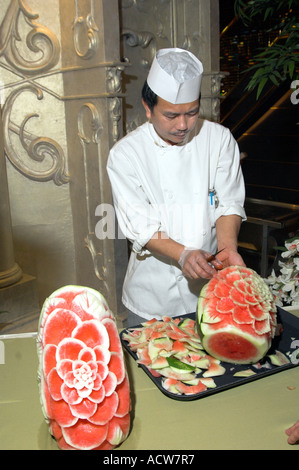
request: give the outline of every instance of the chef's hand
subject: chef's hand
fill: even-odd
[[[299,445],[299,419],[296,423],[285,431],[288,436],[287,442],[290,444],[294,444],[298,443]]]
[[[197,249],[193,249],[185,248],[183,251],[179,261],[183,274],[187,277],[193,279],[197,279],[201,278],[210,279],[212,278],[216,270],[223,268],[223,264],[218,260],[214,259],[208,263],[208,260],[211,254],[203,250]]]
[[[234,249],[232,249],[226,248],[217,255],[217,259],[221,262],[223,266],[222,267],[234,266],[238,265],[239,266],[246,266],[240,254]]]

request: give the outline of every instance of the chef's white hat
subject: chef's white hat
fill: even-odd
[[[147,82],[152,91],[165,100],[174,104],[190,103],[198,99],[200,94],[200,89],[203,70],[202,63],[197,59],[195,55],[188,51],[177,48],[169,48],[165,49],[160,49],[156,54],[147,78]]]

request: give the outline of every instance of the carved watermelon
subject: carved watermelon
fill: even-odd
[[[37,344],[39,359],[39,385],[42,408],[52,434],[61,449],[95,450],[111,450],[125,440],[129,432],[130,422],[130,388],[121,345],[115,319],[104,298],[99,292],[89,288],[77,286],[65,286],[52,294],[45,302],[41,311]]]
[[[254,271],[248,268],[239,266],[231,266],[220,271],[203,287],[198,301],[197,318],[199,332],[204,349],[212,356],[222,361],[241,364],[254,363],[260,360],[266,353],[271,345],[276,330],[276,307],[271,293],[268,287],[261,277]]]

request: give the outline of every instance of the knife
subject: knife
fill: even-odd
[[[222,249],[218,251],[214,254],[210,255],[206,260],[208,262],[210,262],[215,259],[217,255],[225,249],[224,247],[223,249]]]

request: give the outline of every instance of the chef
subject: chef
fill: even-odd
[[[201,81],[203,72],[202,63],[190,52],[176,48],[158,50],[142,91],[142,101],[148,121],[118,141],[110,151],[107,168],[111,184],[115,209],[120,229],[130,242],[132,248],[124,281],[122,301],[128,310],[128,327],[153,318],[161,319],[164,315],[171,316],[185,315],[195,311],[200,290],[218,269],[231,265],[245,265],[237,250],[237,240],[241,222],[246,219],[243,206],[245,195],[243,178],[240,166],[240,156],[237,144],[229,130],[218,124],[199,118]],[[210,260],[211,255],[222,250],[214,259]]]

